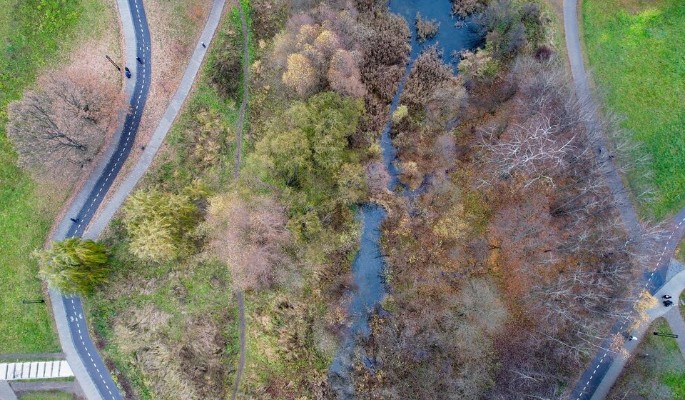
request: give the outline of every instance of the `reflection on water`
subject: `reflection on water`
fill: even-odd
[[[451,15],[451,0],[390,0],[389,10],[404,17],[412,31],[410,57],[405,73],[391,102],[388,119],[381,135],[381,143],[383,163],[391,178],[387,188],[393,191],[399,188],[403,196],[412,197],[421,193],[427,185],[423,185],[415,191],[411,191],[404,185],[399,182],[399,170],[396,164],[397,151],[391,140],[392,115],[399,105],[399,101],[414,62],[424,48],[436,44],[442,49],[445,62],[450,63],[454,62],[452,55],[464,49],[475,49],[482,41],[470,20],[461,21]],[[363,351],[356,347],[356,338],[366,338],[370,335],[369,318],[376,309],[386,293],[384,277],[384,261],[380,248],[380,227],[386,215],[385,210],[378,204],[365,204],[360,209],[359,218],[362,223],[362,233],[359,250],[355,258],[352,268],[355,283],[349,313],[350,323],[337,354],[329,370],[330,382],[338,397],[344,399],[354,398],[354,389],[350,376],[354,360],[355,350]],[[417,11],[424,18],[439,21],[440,28],[436,36],[421,43],[416,40],[414,24]],[[373,368],[375,361],[361,354],[361,358],[366,368]]]

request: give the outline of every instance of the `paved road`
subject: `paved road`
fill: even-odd
[[[592,98],[585,68],[579,32],[577,0],[564,0],[564,22],[567,50],[577,96],[584,103],[589,119],[586,123],[593,142],[597,144],[596,154],[603,168],[603,172],[618,208],[623,224],[633,239],[638,240],[644,231],[630,198],[629,192],[626,188],[612,161],[608,159],[607,142],[599,123],[597,108]],[[627,359],[626,357],[614,357],[613,353],[607,350],[609,338],[602,343],[603,349],[595,355],[589,367],[582,375],[572,392],[570,398],[575,400],[604,398],[617,378]],[[667,231],[668,237],[660,250],[660,257],[656,264],[645,266],[644,285],[651,293],[660,295],[665,288],[673,292],[681,282],[665,282],[666,273],[671,257],[685,232],[685,207],[668,224]],[[613,334],[623,332],[628,321],[617,321],[612,330]],[[626,350],[631,351],[637,346],[637,342],[626,342]],[[641,337],[647,327],[643,326],[634,336]]]
[[[151,78],[150,55],[150,36],[142,0],[117,0],[126,46],[126,65],[134,76],[126,81],[126,92],[129,97],[129,111],[124,118],[123,128],[117,133],[118,137],[109,149],[104,161],[96,170],[77,197],[64,220],[59,226],[52,240],[63,240],[64,238],[81,236],[116,177],[131,151],[146,102]],[[88,399],[105,399],[120,400],[122,396],[97,351],[88,331],[80,298],[76,296],[64,296],[54,290],[50,290],[50,295],[61,344],[69,362]],[[143,63],[135,61],[138,56]],[[69,219],[74,218],[76,223]]]
[[[58,226],[52,240],[61,240],[68,237],[80,236],[93,239],[97,238],[138,181],[147,170],[189,93],[206,52],[206,47],[200,43],[209,44],[219,23],[225,0],[215,0],[207,22],[180,84],[159,124],[137,163],[94,223],[88,226],[130,153],[133,145],[147,97],[151,78],[150,59],[150,36],[142,0],[117,0],[126,47],[126,61],[133,75],[126,83],[126,93],[129,98],[130,112],[123,117],[123,128],[118,133],[118,137],[106,152],[104,159],[75,198],[65,218]],[[63,296],[55,290],[49,290],[61,345],[86,397],[90,399],[122,399],[121,394],[112,379],[89,335],[80,296]],[[69,219],[75,217],[76,223]],[[135,61],[139,57],[141,62]]]
[[[121,206],[151,165],[157,152],[161,146],[175,119],[181,110],[185,100],[189,94],[206,53],[206,48],[200,44],[209,45],[218,26],[226,0],[213,0],[213,5],[207,21],[179,85],[152,136],[142,152],[137,162],[114,192],[107,203],[103,205],[96,219],[92,221],[83,235],[84,238],[95,239],[99,237]]]
[[[591,392],[582,393],[582,397],[575,398],[589,398],[593,400],[601,400],[606,398],[614,384],[621,374],[631,355],[635,353],[640,340],[625,342],[624,346],[626,353],[612,358],[612,360],[598,366],[602,373],[597,373],[597,377],[593,382]],[[646,334],[648,334],[647,329],[655,319],[666,316],[672,319],[668,314],[675,309],[666,307],[659,303],[658,305],[647,311],[648,319],[632,334],[640,339]],[[660,298],[665,294],[669,294],[676,298],[685,287],[685,271],[682,271],[674,276],[655,293],[655,297]],[[680,332],[680,326],[671,326],[675,333],[685,336],[685,332]],[[596,364],[593,368],[598,368]]]
[[[16,400],[17,398],[14,392],[7,381],[1,380],[0,381],[0,399],[5,400]]]
[[[678,338],[676,338],[679,348],[684,359],[685,359],[685,322],[680,312],[679,307],[676,306],[671,308],[664,316],[671,328],[672,332],[678,335]],[[674,299],[677,296],[673,295]],[[678,304],[678,301],[675,303]]]

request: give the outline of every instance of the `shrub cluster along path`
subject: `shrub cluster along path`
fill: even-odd
[[[127,80],[126,93],[130,101],[131,112],[125,116],[123,126],[103,162],[90,177],[69,208],[69,213],[59,225],[52,240],[61,240],[67,237],[83,235],[84,238],[97,238],[134,187],[147,170],[189,93],[206,52],[206,47],[200,43],[210,44],[220,20],[225,0],[214,0],[213,8],[180,84],[151,139],[137,163],[95,221],[89,226],[90,222],[131,150],[133,144],[147,96],[151,75],[149,64],[150,56],[149,33],[142,0],[118,0],[119,11],[126,45],[126,62],[134,78]],[[121,394],[98,353],[89,335],[80,298],[72,296],[66,297],[51,289],[50,295],[61,345],[69,363],[85,394],[88,399],[122,399]],[[136,60],[137,56],[143,59],[139,66]],[[77,223],[69,220],[75,216]]]
[[[584,63],[580,40],[577,4],[577,0],[564,0],[564,24],[568,55],[577,96],[587,108],[588,122],[588,130],[594,135],[593,140],[597,143],[596,154],[601,165],[608,185],[616,203],[623,223],[630,236],[638,240],[644,231],[623,181],[609,157],[607,149],[607,139],[602,134],[599,123],[598,109],[592,98]],[[628,355],[637,348],[638,341],[627,341],[624,346],[628,354],[615,356],[610,350],[600,350],[573,390],[571,398],[576,400],[587,399],[604,399],[619,376],[628,359]],[[656,264],[644,266],[648,274],[644,287],[649,290],[658,298],[667,293],[677,299],[680,293],[685,287],[685,271],[677,274],[667,282],[663,282],[663,274],[685,233],[685,207],[665,224],[668,237],[660,250],[659,260]],[[668,309],[660,304],[648,311],[649,321],[641,325],[633,335],[641,338],[653,320],[667,313]],[[667,314],[667,319],[674,333],[685,338],[685,323],[677,310]],[[619,322],[612,331],[621,333],[624,329],[624,322]],[[685,354],[685,340],[679,340],[681,351]]]

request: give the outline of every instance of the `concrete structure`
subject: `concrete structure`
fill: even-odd
[[[43,379],[60,378],[66,378],[74,376],[73,372],[66,360],[60,360],[56,361],[37,361],[27,362],[5,363],[0,363],[0,380],[12,381],[13,380]]]
[[[0,399],[3,400],[17,400],[17,398],[14,392],[6,380],[0,380]]]

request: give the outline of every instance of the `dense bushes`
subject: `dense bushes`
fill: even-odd
[[[283,251],[290,239],[290,234],[286,228],[287,218],[284,207],[271,197],[262,197],[252,198],[249,203],[235,195],[221,194],[211,198],[206,227],[209,236],[212,253],[219,257],[228,267],[235,285],[244,290],[256,290],[270,287],[277,282],[282,282],[287,270],[288,259]]]
[[[360,59],[359,38],[356,25],[354,10],[348,9],[337,11],[323,4],[307,13],[299,14],[289,20],[285,31],[277,36],[275,40],[274,62],[277,68],[284,70],[282,74],[282,82],[303,98],[324,89],[330,88],[342,94],[357,97],[363,96],[366,90],[361,81],[358,63]]]
[[[505,60],[509,59],[517,53],[526,43],[526,30],[520,15],[520,7],[509,0],[496,0],[491,3],[484,12],[479,16],[478,21],[482,28],[486,33],[486,38],[487,48],[496,60]]]
[[[452,13],[461,17],[465,17],[474,13],[483,11],[482,10],[486,7],[490,0],[452,0]]]
[[[442,62],[442,52],[435,46],[431,46],[423,52],[415,62],[402,95],[401,100],[403,104],[407,104],[413,112],[424,108],[429,98],[434,95],[436,90],[440,87],[446,87],[451,80],[454,79],[451,68],[446,65]]]
[[[209,61],[209,74],[210,80],[220,94],[225,97],[236,99],[238,95],[242,79],[243,38],[240,30],[234,29],[235,30],[222,31],[217,38],[214,51]]]
[[[542,45],[545,39],[544,20],[538,4],[527,2],[520,3],[509,0],[495,0],[490,2],[483,12],[476,17],[476,21],[479,25],[486,40],[486,46],[473,52],[468,51],[462,52],[459,72],[469,81],[492,81],[525,47],[534,52]],[[549,52],[549,48],[543,47],[541,54]],[[548,54],[543,58],[549,58]]]
[[[282,114],[273,118],[265,135],[256,145],[256,152],[246,161],[257,169],[263,180],[273,182],[283,189],[290,207],[291,218],[290,229],[301,239],[316,234],[327,215],[335,210],[337,204],[348,206],[360,200],[365,193],[362,169],[354,165],[360,161],[360,156],[349,147],[348,139],[356,131],[358,122],[363,112],[361,101],[343,97],[331,91],[315,95],[305,102],[296,102]]]
[[[182,256],[187,256],[194,250],[192,236],[200,217],[198,207],[192,200],[191,195],[183,194],[164,193],[154,190],[143,191],[139,190],[131,196],[124,206],[123,222],[130,239],[130,252],[143,260],[157,262],[170,261]]]
[[[444,133],[444,128],[418,120],[401,123],[395,141],[399,144],[401,165],[413,165],[421,175],[429,174],[431,183],[421,197],[409,205],[402,202],[391,203],[390,217],[384,228],[392,294],[384,306],[392,312],[376,320],[374,339],[366,344],[366,352],[377,356],[377,374],[357,374],[357,389],[380,398],[450,398],[443,393],[457,394],[458,398],[481,398],[504,399],[530,397],[558,398],[572,377],[570,371],[578,370],[614,321],[606,316],[625,316],[631,311],[621,307],[622,302],[601,300],[628,298],[635,249],[625,245],[626,237],[617,222],[617,214],[592,154],[591,144],[577,103],[573,101],[558,61],[541,63],[528,56],[520,56],[498,84],[515,88],[509,99],[484,109],[474,99],[487,84],[473,91],[465,115],[456,128],[459,135]],[[469,314],[469,299],[480,298],[478,315]],[[411,184],[422,177],[404,176],[405,182]],[[476,293],[468,294],[469,284],[480,285]],[[491,280],[483,287],[484,277]]]
[[[289,0],[250,0],[250,5],[252,20],[252,25],[256,41],[261,41],[270,40],[282,27],[288,18],[289,4]]]
[[[396,15],[387,13],[377,13],[371,18],[365,15],[361,21],[370,28],[369,35],[364,38],[362,47],[363,51],[363,61],[361,65],[361,72],[363,80],[369,90],[383,103],[389,103],[396,90],[397,85],[405,69],[405,65],[410,48],[407,41],[410,36],[409,29],[404,19]]]
[[[485,10],[479,21],[487,37],[485,48],[462,56],[461,77],[455,80],[435,49],[428,49],[416,62],[400,101],[409,111],[396,113],[393,134],[398,149],[403,180],[411,189],[426,181],[425,192],[408,202],[385,200],[391,215],[383,227],[391,293],[382,305],[387,310],[372,323],[374,334],[363,349],[375,361],[373,374],[360,367],[355,376],[357,391],[370,398],[559,398],[585,357],[592,352],[613,321],[606,316],[625,316],[628,312],[617,303],[600,300],[628,298],[635,249],[625,245],[627,237],[617,224],[617,213],[602,179],[577,102],[573,101],[559,62],[531,58],[544,40],[543,18],[537,5],[522,2],[493,1],[485,8],[485,2],[469,2]],[[383,187],[376,167],[369,170],[375,193]],[[377,93],[369,82],[370,93]]]
[[[422,17],[420,13],[417,13],[415,20],[416,29],[417,33],[417,39],[421,42],[433,38],[438,33],[439,29],[439,23],[434,20],[430,20]]]

